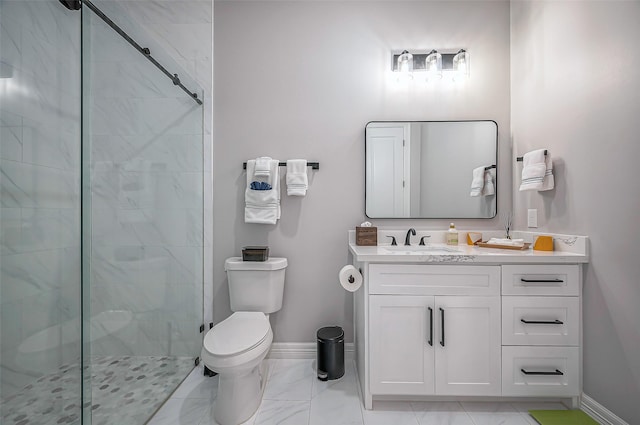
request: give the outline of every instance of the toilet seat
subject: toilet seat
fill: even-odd
[[[259,345],[268,337],[270,329],[270,325],[268,317],[263,312],[236,312],[213,328],[204,336],[203,347],[211,356],[220,357],[236,356],[249,351]]]

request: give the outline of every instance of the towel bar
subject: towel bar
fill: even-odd
[[[314,170],[319,170],[319,162],[307,162],[307,166],[312,168]],[[279,166],[286,166],[286,162],[279,162]],[[246,162],[244,162],[243,165],[243,169],[247,170],[246,169]]]
[[[516,160],[517,162],[521,162],[523,161],[523,157],[517,157]],[[544,153],[545,157],[547,154],[547,150],[545,150]]]

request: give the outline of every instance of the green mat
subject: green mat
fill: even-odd
[[[599,425],[598,422],[593,419],[581,410],[530,410],[529,414],[536,419],[536,421],[542,425]]]

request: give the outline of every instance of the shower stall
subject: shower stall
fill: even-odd
[[[155,14],[170,18],[181,2],[98,0],[0,0],[0,424],[144,424],[197,364],[203,334],[204,206],[206,179],[204,93],[195,79],[194,67],[170,45],[171,25],[158,29]]]

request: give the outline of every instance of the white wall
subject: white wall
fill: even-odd
[[[639,234],[640,188],[638,184],[640,93],[638,74],[640,58],[637,42],[640,38],[640,1],[550,2],[536,1],[530,2],[517,1],[511,3],[512,81],[512,120],[514,151],[518,156],[534,148],[548,148],[554,159],[556,190],[540,193],[518,192],[519,176],[514,179],[514,199],[517,228],[526,226],[526,208],[537,208],[540,231],[584,234],[590,236],[591,260],[586,268],[584,290],[584,392],[631,424],[640,423],[640,286],[640,264],[635,243]],[[521,164],[514,169],[520,172]]]
[[[347,231],[364,220],[364,126],[371,120],[493,119],[499,124],[499,191],[499,210],[510,209],[509,84],[509,2],[481,1],[459,2],[333,2],[215,1],[214,22],[215,105],[214,130],[214,316],[216,323],[229,315],[228,289],[223,266],[226,257],[240,254],[243,245],[269,244],[272,256],[286,256],[289,260],[283,309],[271,318],[277,342],[312,342],[319,327],[332,324],[344,326],[347,341],[352,341],[352,296],[338,287],[337,272],[348,260]],[[243,223],[243,195],[245,178],[242,161],[266,154],[278,159],[303,158],[320,161],[320,170],[310,172],[310,187],[306,198],[282,197],[282,219],[274,226]],[[389,79],[390,50],[437,48],[450,51],[466,47],[471,54],[471,78],[463,87],[450,84],[398,86]],[[446,229],[448,220],[373,221],[378,225]],[[460,229],[498,227],[495,220],[457,220]]]

